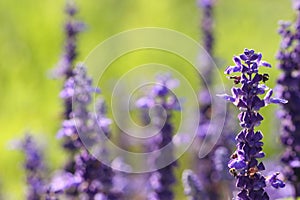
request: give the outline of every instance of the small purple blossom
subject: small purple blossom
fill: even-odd
[[[67,172],[61,171],[57,171],[52,177],[52,179],[49,186],[49,193],[56,194],[62,193],[72,188],[77,188],[82,182],[82,178],[79,176],[75,176],[74,174]]]
[[[237,145],[237,150],[232,154],[231,159],[228,164],[229,169],[237,179],[236,186],[241,190],[237,195],[237,199],[244,200],[268,200],[270,196],[265,192],[265,188],[267,185],[267,181],[261,172],[265,170],[264,164],[257,159],[265,157],[262,147],[264,146],[262,141],[263,135],[260,131],[255,131],[255,127],[259,125],[264,118],[259,114],[259,110],[271,103],[287,103],[287,101],[279,98],[272,98],[272,90],[268,91],[264,99],[261,99],[259,95],[266,93],[267,88],[264,84],[270,77],[266,74],[259,74],[259,67],[272,67],[269,63],[262,61],[262,53],[257,53],[253,50],[245,49],[243,54],[234,57],[233,60],[235,64],[234,66],[226,67],[225,74],[237,73],[241,74],[237,76],[232,76],[236,85],[240,84],[240,87],[232,87],[232,96],[228,95],[218,95],[234,104],[240,111],[239,117],[240,125],[243,129],[236,137]],[[273,176],[268,180],[273,187],[284,187],[284,183],[275,176]]]
[[[268,180],[275,189],[276,187],[276,189],[285,187],[285,184],[282,180],[278,179],[278,177],[279,173],[274,173]]]

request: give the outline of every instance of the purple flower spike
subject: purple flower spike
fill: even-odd
[[[204,47],[208,54],[212,56],[214,43],[213,25],[214,26],[213,9],[215,4],[215,0],[197,0],[199,5],[203,10],[203,14],[201,26],[203,35],[204,35],[203,39]]]
[[[45,194],[46,194],[46,186],[43,175],[45,172],[45,167],[43,161],[43,157],[40,150],[33,139],[31,135],[26,135],[24,139],[21,143],[20,148],[24,152],[25,156],[25,159],[24,168],[26,172],[27,186],[27,200],[34,200],[43,199]]]
[[[199,63],[204,73],[205,80],[201,77],[202,82],[201,87],[202,88],[199,94],[199,107],[200,115],[199,126],[197,134],[197,143],[201,143],[205,140],[210,140],[214,137],[208,132],[211,123],[212,99],[209,88],[213,86],[214,77],[213,70],[213,63],[211,58],[214,58],[214,20],[215,0],[197,0],[201,9],[202,18],[201,25],[202,41],[204,48],[209,56],[205,55],[201,55],[201,59]],[[230,114],[227,113],[225,117],[226,119],[225,125],[226,127],[222,133],[219,141],[208,155],[200,159],[198,157],[198,151],[195,155],[195,172],[199,178],[207,195],[206,199],[212,199],[219,200],[223,198],[223,193],[216,188],[224,188],[229,191],[233,188],[231,176],[224,176],[224,168],[226,172],[228,161],[230,159],[216,159],[228,154],[231,150],[234,144],[234,140],[233,133],[234,125],[231,124]],[[241,59],[235,56],[234,61],[236,65],[228,67],[225,73],[229,74],[240,71],[242,70]],[[233,96],[225,95],[221,96],[225,99],[231,102],[235,102],[235,96],[238,95],[233,92]],[[238,94],[241,91],[237,91]],[[229,158],[226,155],[225,158]]]
[[[294,198],[300,197],[300,167],[299,163],[300,159],[300,112],[300,58],[300,0],[293,0],[297,16],[296,21],[292,23],[286,22],[281,22],[279,32],[282,38],[279,51],[277,52],[278,66],[282,71],[282,73],[277,82],[278,84],[278,97],[288,100],[283,102],[281,99],[273,98],[268,99],[272,103],[282,103],[282,110],[280,115],[281,119],[281,141],[285,148],[285,151],[280,159],[285,165],[285,170],[284,174],[293,186],[294,188]]]
[[[64,98],[72,103],[72,111],[69,115],[69,119],[63,120],[62,127],[59,131],[57,135],[58,138],[64,138],[64,147],[69,151],[75,153],[82,145],[78,133],[87,130],[86,124],[90,117],[89,116],[88,106],[91,102],[92,98],[92,93],[97,91],[92,85],[92,81],[87,75],[86,69],[83,65],[79,64],[73,71],[74,75],[67,80],[61,93],[62,94],[69,94],[67,95],[63,95]]]
[[[263,163],[257,160],[266,156],[262,150],[263,144],[262,140],[264,135],[259,131],[255,131],[255,127],[259,125],[263,119],[259,112],[261,108],[266,106],[270,103],[285,103],[285,100],[272,98],[272,90],[268,91],[264,99],[261,99],[258,95],[264,94],[268,88],[264,84],[270,77],[266,74],[259,74],[259,67],[263,66],[268,67],[272,66],[266,62],[260,60],[262,59],[262,53],[257,53],[253,50],[245,49],[243,54],[238,57],[240,58],[234,57],[235,67],[226,69],[225,72],[229,74],[233,72],[240,72],[240,75],[233,77],[235,85],[241,84],[239,88],[234,87],[232,90],[233,96],[226,95],[218,95],[231,102],[241,111],[238,117],[240,121],[240,124],[243,129],[236,137],[237,145],[237,149],[234,154],[232,154],[231,159],[228,164],[230,171],[237,180],[236,186],[241,190],[237,195],[237,199],[242,200],[268,200],[269,196],[265,191],[266,183],[266,179],[261,173],[265,168]],[[284,183],[274,176],[270,180],[272,185],[278,188],[280,187],[284,187]]]
[[[85,29],[85,27],[84,23],[75,20],[74,18],[78,11],[76,6],[74,2],[73,1],[69,1],[66,6],[65,11],[66,14],[68,19],[65,25],[65,34],[66,39],[64,52],[61,59],[58,64],[57,68],[55,69],[54,70],[54,75],[60,77],[67,79],[72,76],[72,70],[74,66],[74,62],[77,56],[77,46],[76,42],[77,38],[77,35]]]
[[[187,197],[188,195],[189,200],[199,200],[208,199],[208,197],[205,191],[196,174],[192,171],[188,169],[187,169],[183,171],[182,176],[182,180],[184,187],[184,191],[186,195]]]
[[[169,74],[165,74],[157,77],[157,82],[155,86],[153,86],[147,96],[143,97],[137,101],[137,105],[142,109],[148,108],[154,108],[158,105],[166,112],[166,116],[164,117],[161,109],[157,109],[154,116],[158,119],[154,125],[160,130],[160,133],[151,139],[151,143],[148,148],[152,150],[158,150],[165,147],[167,145],[171,146],[168,151],[159,155],[155,160],[153,164],[155,165],[163,160],[164,162],[167,156],[169,161],[173,161],[174,152],[172,147],[173,133],[173,127],[171,123],[172,115],[173,111],[177,111],[179,104],[177,98],[171,90],[178,85],[178,81],[174,79]],[[176,160],[170,164],[152,173],[150,179],[150,183],[152,191],[149,195],[147,199],[156,200],[160,200],[165,199],[172,200],[174,199],[174,195],[172,187],[176,181],[174,173],[174,169],[176,165]],[[160,123],[164,120],[164,124]]]

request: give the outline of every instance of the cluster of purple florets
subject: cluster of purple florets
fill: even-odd
[[[279,62],[278,68],[282,70],[282,73],[278,80],[278,94],[283,98],[288,100],[288,103],[284,104],[280,113],[280,117],[282,121],[281,141],[285,148],[285,152],[283,154],[281,159],[285,166],[285,175],[294,187],[295,191],[294,197],[300,197],[300,124],[300,109],[299,105],[300,101],[300,7],[299,1],[295,1],[295,8],[297,11],[297,18],[295,23],[281,22],[279,33],[282,38],[280,49],[277,55]]]
[[[218,188],[226,186],[230,191],[232,184],[230,184],[232,177],[228,175],[227,164],[229,160],[230,153],[234,143],[232,136],[234,132],[233,129],[234,125],[230,123],[229,113],[225,116],[225,127],[223,130],[218,143],[214,147],[208,155],[203,158],[199,159],[196,154],[195,170],[198,177],[202,184],[202,192],[210,199],[222,199],[222,192],[216,188]],[[200,60],[199,64],[201,69],[204,73],[205,82],[202,78],[201,90],[199,93],[199,104],[200,118],[197,139],[200,143],[206,140],[210,141],[212,136],[208,134],[208,129],[211,123],[212,99],[209,89],[214,86],[214,78],[213,69],[214,65],[210,57],[214,58],[214,18],[213,14],[216,1],[212,0],[198,0],[198,3],[203,13],[201,27],[203,46],[208,55],[200,55]]]
[[[240,122],[240,126],[244,129],[236,136],[237,146],[236,151],[232,154],[231,159],[228,165],[232,174],[237,178],[237,183],[236,185],[241,191],[237,194],[238,198],[243,200],[260,199],[264,200],[270,198],[264,189],[267,185],[267,181],[261,172],[265,170],[265,166],[259,159],[265,157],[265,153],[263,151],[263,143],[262,141],[263,135],[260,130],[255,130],[255,127],[259,126],[264,117],[259,113],[260,109],[271,103],[286,103],[286,100],[271,97],[273,92],[265,84],[269,77],[268,74],[263,74],[259,73],[259,67],[272,67],[269,63],[262,61],[262,54],[251,50],[245,49],[244,53],[233,58],[235,65],[227,67],[224,74],[238,73],[230,77],[238,87],[232,87],[232,96],[227,94],[221,95],[223,98],[231,102],[240,110],[240,114],[238,116]],[[273,186],[277,188],[286,186],[283,182],[278,179],[277,180],[276,175],[269,180]],[[260,97],[266,93],[265,98]]]
[[[152,109],[158,106],[161,109],[157,109],[155,114],[157,118],[161,118],[156,125],[160,132],[151,141],[150,148],[152,151],[161,149],[167,145],[171,145],[166,152],[162,152],[157,158],[155,158],[153,163],[158,163],[162,161],[166,161],[166,155],[168,160],[172,161],[174,156],[172,141],[174,134],[172,123],[172,112],[180,109],[180,104],[176,96],[172,93],[171,89],[177,88],[179,81],[171,78],[170,74],[166,74],[158,77],[157,82],[151,89],[148,95],[138,100],[137,105],[142,108]],[[174,172],[174,168],[178,164],[175,161],[162,168],[152,173],[150,177],[150,184],[152,192],[151,191],[148,200],[170,200],[174,199],[174,195],[172,187],[175,183],[176,178]],[[163,120],[164,124],[160,127]],[[162,113],[165,112],[165,115]]]
[[[225,72],[236,85],[231,89],[232,95],[223,94],[219,95],[236,106],[240,111],[238,118],[242,129],[235,137],[236,149],[232,155],[231,147],[232,129],[226,128],[212,152],[202,159],[197,159],[195,168],[197,172],[187,169],[182,174],[185,195],[191,200],[223,199],[222,190],[216,191],[227,183],[226,191],[231,190],[232,175],[236,180],[237,193],[234,199],[241,200],[270,200],[265,188],[269,185],[277,189],[285,187],[285,183],[279,178],[279,172],[266,176],[262,174],[266,169],[261,159],[265,157],[263,150],[263,133],[255,128],[261,124],[263,117],[260,113],[261,109],[271,103],[283,105],[284,111],[281,115],[283,127],[281,139],[287,149],[281,159],[286,165],[285,175],[296,187],[296,196],[300,195],[300,141],[298,135],[300,128],[299,106],[300,98],[300,32],[300,18],[298,18],[294,32],[290,30],[290,24],[283,23],[280,30],[283,40],[278,56],[280,63],[279,67],[284,73],[278,80],[280,98],[272,98],[273,91],[265,85],[269,78],[268,74],[259,72],[260,67],[272,67],[269,63],[262,60],[262,54],[246,48],[243,53],[233,58],[235,65],[227,67]],[[111,138],[111,128],[112,120],[108,118],[104,99],[99,99],[96,106],[96,114],[90,111],[93,95],[101,91],[93,86],[93,81],[88,75],[86,67],[82,64],[75,65],[77,35],[84,29],[84,24],[74,19],[78,9],[72,4],[68,4],[66,10],[68,17],[65,27],[66,39],[65,50],[58,67],[55,71],[56,75],[64,78],[64,83],[60,96],[64,103],[64,113],[61,126],[57,134],[58,139],[62,139],[62,145],[68,154],[67,161],[62,169],[57,171],[50,177],[45,177],[45,167],[43,163],[42,155],[30,136],[26,136],[24,140],[20,146],[26,155],[24,167],[26,171],[28,188],[27,199],[32,200],[47,199],[45,200],[70,199],[95,200],[118,200],[125,199],[132,194],[127,190],[129,183],[134,188],[138,188],[135,182],[128,179],[127,174],[116,171],[109,166],[101,162],[86,149],[80,138],[84,137],[91,145],[99,145],[97,153],[107,158],[108,162],[113,166],[116,161],[109,160],[108,152],[106,148],[106,140]],[[172,78],[169,74],[158,76],[156,83],[146,95],[138,100],[136,104],[142,111],[154,110],[154,118],[152,122],[159,132],[147,143],[146,148],[150,151],[157,151],[167,146],[167,151],[157,154],[157,158],[153,156],[149,162],[156,170],[144,176],[148,178],[146,188],[148,192],[145,196],[150,200],[175,200],[175,193],[173,189],[176,182],[175,170],[178,163],[174,160],[175,155],[173,139],[175,133],[173,125],[173,112],[181,110],[181,106],[176,96],[171,90],[176,88],[179,84],[178,80]],[[207,129],[211,120],[210,114],[212,105],[208,88],[213,85],[212,66],[206,64],[207,85],[203,84],[203,89],[199,94],[201,118],[200,118],[197,137],[200,141],[207,137]],[[203,41],[206,51],[212,54],[214,44],[213,25],[213,0],[200,0],[199,3],[204,11],[202,23]],[[161,168],[159,163],[163,161],[170,164]],[[300,10],[300,4],[296,7]]]

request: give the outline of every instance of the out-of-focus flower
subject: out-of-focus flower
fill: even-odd
[[[37,200],[41,199],[45,196],[46,192],[45,182],[44,177],[45,169],[43,157],[41,151],[33,139],[31,135],[26,135],[22,142],[21,143],[19,148],[24,152],[25,156],[24,168],[26,172],[27,186],[27,200]]]
[[[299,106],[300,98],[300,31],[300,12],[299,1],[294,1],[295,10],[297,10],[297,18],[295,23],[281,22],[279,33],[282,38],[280,48],[277,54],[277,58],[279,62],[278,67],[283,71],[278,80],[278,92],[280,97],[288,100],[288,103],[284,104],[280,113],[282,129],[281,136],[281,141],[285,148],[285,151],[282,156],[281,160],[285,165],[285,175],[294,187],[295,191],[294,197],[300,197],[300,144],[299,140],[300,136],[300,110]]]
[[[184,188],[185,195],[188,196],[189,200],[203,200],[208,199],[208,197],[196,174],[192,171],[188,169],[187,169],[183,171],[182,176],[182,180]]]
[[[178,86],[179,83],[178,80],[172,79],[169,74],[165,74],[157,77],[157,83],[152,88],[148,95],[144,97],[137,101],[137,105],[141,108],[154,108],[159,105],[156,110],[155,116],[159,120],[156,120],[155,124],[160,131],[152,140],[149,149],[154,150],[159,150],[167,145],[171,145],[166,152],[162,153],[154,160],[155,166],[160,162],[164,162],[166,157],[168,160],[172,161],[174,156],[172,138],[173,140],[173,127],[171,122],[172,116],[172,112],[175,110],[180,110],[180,105],[177,98],[170,90]],[[150,183],[152,191],[148,198],[152,200],[159,200],[166,199],[170,200],[174,199],[174,195],[172,187],[175,182],[174,168],[176,165],[175,161],[170,164],[152,173],[150,179]]]
[[[72,76],[72,70],[74,66],[74,62],[77,56],[77,39],[78,33],[82,32],[85,28],[85,24],[75,19],[75,15],[76,15],[78,11],[76,6],[74,2],[73,1],[69,1],[66,5],[65,12],[67,16],[67,20],[64,28],[65,32],[65,45],[64,52],[57,66],[54,70],[54,76],[58,77],[62,77],[66,79],[67,79]]]

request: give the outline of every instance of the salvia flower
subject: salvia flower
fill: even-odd
[[[207,54],[201,54],[199,58],[199,62],[200,62],[202,68],[201,70],[203,73],[205,78],[205,82],[203,82],[203,87],[206,84],[210,85],[212,82],[213,75],[212,74],[213,69],[212,66],[213,65],[211,60],[210,57],[213,57],[214,39],[214,18],[213,13],[215,5],[215,1],[213,0],[197,0],[198,4],[202,11],[201,27],[202,39],[203,46]],[[203,91],[204,95],[209,95],[208,91]]]
[[[20,147],[23,151],[25,155],[25,159],[24,168],[26,172],[27,184],[27,200],[39,200],[43,198],[43,197],[46,193],[45,189],[44,172],[45,168],[43,160],[43,157],[41,153],[41,149],[38,148],[37,145],[33,139],[31,135],[26,135],[24,139],[21,143]]]
[[[72,108],[68,118],[63,121],[61,129],[58,132],[57,137],[63,139],[63,146],[68,153],[69,151],[69,158],[64,168],[66,174],[70,173],[75,176],[76,170],[76,158],[79,153],[85,149],[82,143],[80,138],[80,134],[87,135],[91,134],[94,130],[93,123],[95,121],[91,116],[89,109],[89,105],[91,104],[92,100],[92,95],[94,92],[98,92],[100,91],[92,86],[92,79],[88,76],[86,68],[83,64],[78,64],[74,70],[73,68],[73,76],[69,77],[66,81],[63,89],[60,94],[61,98],[68,101],[72,103]],[[74,179],[70,179],[71,182],[64,184],[65,188],[63,192],[72,197],[78,196],[79,191],[77,185],[71,184],[73,180],[76,182],[78,181],[77,177],[72,178]]]
[[[78,188],[79,192],[86,195],[81,199],[91,199],[100,198],[114,200],[120,199],[121,192],[113,190],[113,186],[114,173],[113,169],[100,161],[92,155],[84,148],[76,158],[75,171],[75,175],[81,177],[82,181]],[[106,117],[106,108],[103,100],[101,99],[97,102],[96,109],[96,115],[90,113],[91,121],[92,121],[90,130],[86,129],[87,132],[84,132],[81,134],[86,135],[84,140],[89,139],[94,141],[91,144],[99,150],[97,153],[103,159],[107,159],[107,153],[105,147],[105,143],[106,139],[110,137],[110,128],[111,120]]]
[[[203,41],[205,50],[211,55],[213,50],[214,42],[214,36],[213,32],[214,30],[213,26],[214,26],[213,9],[215,4],[215,0],[198,0],[198,5],[203,9],[203,13],[201,26],[203,35]]]
[[[281,26],[279,32],[282,38],[281,45],[276,58],[280,61],[278,66],[282,71],[282,73],[278,80],[278,92],[281,98],[287,99],[288,103],[283,105],[282,110],[280,115],[282,128],[281,137],[281,141],[285,148],[285,152],[283,154],[281,159],[285,166],[285,175],[294,187],[295,189],[295,197],[300,197],[300,124],[300,109],[299,105],[300,99],[300,32],[300,12],[299,1],[295,1],[297,13],[297,19],[295,23],[281,22]]]
[[[76,170],[75,174],[82,178],[82,183],[78,187],[79,192],[82,194],[82,199],[94,199],[100,195],[104,198],[108,199],[113,200],[119,199],[119,194],[112,192],[113,183],[113,179],[114,173],[111,167],[107,166],[101,162],[91,155],[85,150],[78,155],[76,159]]]
[[[262,149],[263,145],[262,139],[263,135],[260,131],[256,131],[255,127],[259,125],[263,119],[263,118],[259,112],[260,108],[267,106],[270,103],[287,103],[286,100],[276,98],[272,98],[272,90],[268,91],[263,99],[259,96],[265,94],[268,89],[264,84],[268,79],[270,77],[266,74],[259,74],[259,67],[272,67],[269,63],[262,61],[262,53],[257,53],[253,50],[245,49],[243,54],[238,56],[234,56],[233,60],[236,65],[227,67],[224,73],[230,75],[233,73],[238,73],[237,75],[231,76],[237,86],[232,88],[232,95],[221,95],[224,99],[233,103],[240,110],[240,114],[238,116],[240,122],[240,126],[244,129],[236,136],[237,148],[228,164],[230,171],[237,180],[236,186],[240,189],[236,199],[247,200],[261,200],[270,199],[264,188],[267,186],[267,181],[261,172],[265,170],[265,165],[258,160],[266,156]],[[276,188],[285,186],[278,178],[276,175],[268,180],[272,186]]]
[[[64,83],[66,88],[66,84],[69,84],[69,87],[72,87],[72,80],[68,80],[74,75],[73,73],[74,63],[77,56],[77,43],[77,34],[84,30],[84,25],[83,23],[76,20],[75,21],[75,16],[77,12],[77,9],[74,2],[72,0],[68,1],[66,5],[65,12],[68,18],[66,23],[65,26],[65,45],[64,52],[59,62],[57,67],[54,70],[54,76],[60,77],[64,78],[64,81],[69,83]],[[71,117],[70,115],[72,111],[72,99],[70,98],[63,98],[64,100],[64,119],[68,121]],[[66,95],[73,95],[68,92],[73,92],[71,91],[66,91],[66,90],[62,92],[64,92],[63,96]]]
[[[72,1],[68,1],[65,8],[65,12],[67,16],[67,20],[64,28],[65,30],[65,45],[64,52],[59,62],[57,67],[54,72],[56,76],[63,77],[67,80],[71,75],[72,77],[72,71],[74,64],[74,62],[77,56],[77,45],[76,43],[78,34],[83,31],[85,27],[84,23],[81,22],[76,20],[75,17],[78,11],[76,6],[74,2]]]
[[[187,169],[183,171],[182,176],[182,180],[184,188],[184,192],[185,194],[189,199],[190,200],[203,200],[208,199],[208,197],[202,185],[197,176],[192,170]]]
[[[76,152],[82,145],[81,141],[80,141],[78,132],[89,132],[91,127],[89,127],[88,123],[91,119],[88,108],[89,105],[92,101],[92,93],[100,91],[93,87],[91,78],[88,77],[86,69],[84,65],[78,64],[74,71],[74,75],[68,79],[65,83],[64,87],[60,94],[61,98],[70,100],[72,103],[72,111],[70,114],[70,119],[63,120],[62,127],[59,131],[57,136],[60,138],[64,138],[64,146],[68,151],[72,152]]]
[[[198,0],[198,4],[202,10],[202,15],[201,28],[203,45],[208,55],[200,55],[199,64],[200,64],[204,79],[202,79],[201,91],[199,93],[199,105],[200,115],[199,126],[197,135],[197,139],[200,143],[205,139],[210,140],[211,135],[209,135],[208,130],[211,123],[212,99],[209,90],[209,88],[213,86],[213,72],[214,64],[210,57],[214,58],[213,52],[214,44],[214,18],[213,13],[215,6],[215,0]],[[227,148],[226,152],[231,152],[233,141],[233,137],[232,124],[228,129],[224,129],[221,136],[220,141],[212,150],[208,155],[201,159],[198,158],[198,151],[196,154],[195,165],[196,171],[210,199],[221,199],[223,195],[224,191],[216,189],[226,185],[229,189],[231,186],[229,184],[231,177],[224,177],[223,169],[227,168],[226,162],[220,162],[214,157],[219,155],[222,151],[215,152],[220,146],[220,149]],[[230,121],[227,114],[225,124],[229,125]],[[225,180],[228,182],[224,184]]]
[[[143,97],[137,101],[137,105],[141,108],[155,108],[155,117],[157,117],[157,120],[155,120],[156,125],[160,131],[153,139],[152,144],[151,150],[158,150],[166,146],[166,145],[170,145],[166,153],[162,153],[155,159],[154,163],[164,162],[166,157],[172,163],[152,173],[150,179],[150,183],[153,191],[148,198],[152,200],[170,200],[174,199],[174,194],[172,190],[172,187],[175,182],[174,167],[176,166],[176,162],[172,160],[174,160],[172,138],[173,140],[173,127],[171,123],[172,115],[172,111],[180,109],[180,105],[177,98],[170,90],[177,87],[179,83],[177,79],[172,79],[169,74],[165,74],[157,77],[157,83],[151,89],[147,96]]]

